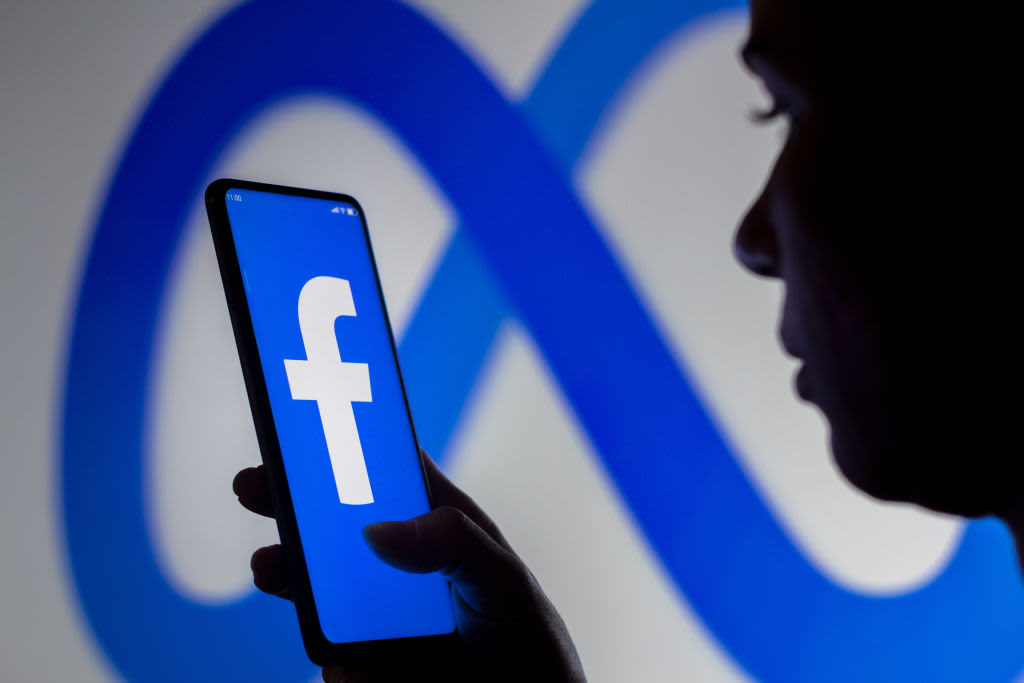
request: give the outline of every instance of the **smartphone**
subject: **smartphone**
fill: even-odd
[[[268,473],[279,534],[295,575],[294,598],[304,645],[311,660],[323,667],[355,655],[372,655],[373,649],[392,651],[396,638],[427,646],[451,643],[455,627],[449,584],[440,574],[410,574],[391,568],[374,556],[360,530],[371,522],[407,519],[431,510],[430,494],[362,208],[352,196],[223,178],[208,185],[205,198],[221,274],[263,462]]]

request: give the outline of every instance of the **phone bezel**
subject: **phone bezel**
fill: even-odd
[[[310,659],[320,667],[356,659],[370,661],[378,655],[393,654],[396,643],[407,645],[410,650],[451,646],[457,635],[456,629],[447,634],[340,643],[332,642],[324,635],[314,599],[284,466],[250,314],[233,235],[227,213],[226,192],[234,189],[264,192],[348,203],[357,208],[370,258],[380,305],[382,309],[408,420],[416,448],[422,479],[431,509],[434,504],[400,366],[392,328],[385,303],[364,210],[354,197],[340,193],[292,187],[222,177],[206,188],[205,200],[222,281],[262,459],[270,481],[271,496],[280,539],[291,564],[296,582],[292,597],[295,605],[304,646]]]

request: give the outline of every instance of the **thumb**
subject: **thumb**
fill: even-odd
[[[439,571],[448,576],[463,600],[480,613],[490,616],[509,616],[525,606],[524,597],[530,590],[532,576],[517,556],[497,543],[464,513],[454,507],[444,506],[404,522],[382,522],[369,525],[363,529],[364,538],[375,554],[387,564],[407,572],[424,573]]]

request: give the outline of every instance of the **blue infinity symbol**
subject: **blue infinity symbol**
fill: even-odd
[[[417,418],[427,445],[441,454],[501,319],[514,313],[532,334],[612,477],[674,580],[708,627],[743,667],[761,680],[1007,681],[1024,667],[1024,602],[1008,537],[996,522],[971,523],[949,567],[930,585],[899,597],[864,597],[839,588],[817,573],[793,547],[745,478],[635,294],[566,180],[622,84],[668,34],[727,3],[654,3],[644,7],[622,0],[599,0],[583,16],[520,111],[509,105],[459,49],[415,12],[395,3],[360,0],[341,4],[256,2],[231,12],[210,28],[177,64],[147,108],[124,154],[98,222],[72,330],[65,397],[62,484],[69,559],[86,617],[112,662],[131,680],[186,680],[212,676],[275,681],[309,675],[290,607],[257,595],[215,608],[191,603],[169,587],[156,564],[144,517],[142,424],[155,325],[172,257],[190,208],[217,158],[243,125],[276,101],[303,93],[325,93],[354,100],[388,124],[421,160],[457,209],[462,222],[400,347]],[[526,197],[541,220],[524,221],[500,209],[513,197]],[[439,383],[430,373],[441,354],[463,361]],[[339,38],[337,26],[358,27]]]

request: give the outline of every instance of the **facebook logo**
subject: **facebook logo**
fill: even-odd
[[[292,399],[317,401],[339,498],[342,504],[360,505],[374,502],[351,402],[372,402],[368,365],[364,363],[348,363],[341,360],[334,328],[335,320],[340,316],[357,316],[349,282],[339,278],[320,276],[311,279],[302,288],[298,303],[298,320],[308,360],[284,360]]]

